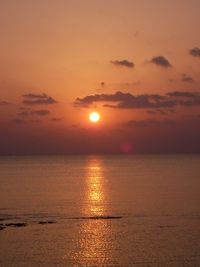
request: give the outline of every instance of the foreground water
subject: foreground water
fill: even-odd
[[[139,267],[162,266],[200,266],[200,155],[161,155],[153,156],[60,156],[38,157],[0,157],[0,266],[27,267],[76,266],[135,266]],[[14,223],[26,223],[18,226]]]

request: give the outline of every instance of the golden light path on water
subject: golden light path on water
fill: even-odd
[[[79,263],[79,262],[84,266],[105,266],[108,264],[114,264],[114,258],[112,254],[114,243],[112,239],[113,237],[112,224],[110,220],[100,219],[94,219],[95,217],[99,217],[107,215],[106,210],[106,197],[105,178],[103,175],[101,163],[99,159],[95,158],[90,160],[88,164],[87,170],[86,181],[86,188],[83,211],[84,217],[88,218],[81,221],[78,240],[78,250],[76,254],[73,258],[74,262]]]
[[[85,211],[84,213],[90,216],[101,216],[104,214],[105,204],[104,200],[105,196],[104,187],[104,178],[102,174],[100,161],[96,160],[91,160],[89,163],[88,169],[87,184],[87,196],[86,194],[87,200],[86,199],[87,206],[85,207]]]

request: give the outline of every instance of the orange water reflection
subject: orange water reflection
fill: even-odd
[[[116,263],[114,257],[112,256],[112,252],[114,248],[112,224],[110,220],[101,219],[101,216],[106,216],[106,202],[107,200],[105,183],[106,179],[103,174],[102,165],[101,161],[96,158],[95,159],[91,159],[88,163],[86,175],[86,189],[84,203],[82,212],[85,219],[80,221],[79,232],[77,246],[77,251],[73,257],[73,266],[106,266],[111,264],[115,265]]]
[[[83,211],[86,216],[101,216],[104,214],[105,210],[105,195],[104,182],[104,178],[102,172],[101,161],[97,159],[91,159],[88,164],[87,170],[86,183],[85,202],[84,211]]]

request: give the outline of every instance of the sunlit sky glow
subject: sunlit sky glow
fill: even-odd
[[[0,2],[0,46],[0,154],[97,153],[119,153],[184,152],[200,152],[199,138],[200,134],[200,35],[198,35],[200,2],[196,0],[153,1],[145,0],[66,0],[51,1],[47,0],[36,1],[14,0]],[[93,110],[98,110],[101,117],[98,127],[92,127],[88,117]],[[124,144],[131,149],[123,151]]]

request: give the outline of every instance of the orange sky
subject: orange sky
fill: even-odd
[[[123,152],[121,148],[124,143],[130,145],[130,152],[200,152],[200,148],[196,143],[199,137],[200,108],[200,36],[198,32],[200,3],[198,0],[157,0],[153,1],[145,0],[47,0],[34,1],[28,0],[1,0],[0,7],[0,134],[0,154],[11,153],[105,153]],[[98,110],[101,115],[100,123],[96,126],[89,124],[88,115],[93,110]],[[87,96],[98,95],[88,102]],[[129,94],[124,102],[125,94]],[[179,94],[170,94],[178,91]],[[155,98],[155,93],[159,98]]]

